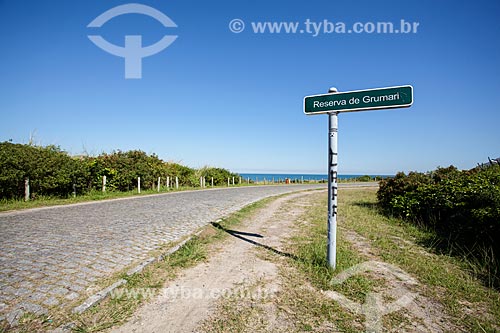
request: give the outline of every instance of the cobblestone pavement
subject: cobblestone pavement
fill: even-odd
[[[237,210],[250,203],[268,196],[306,189],[326,187],[322,185],[290,185],[282,186],[247,187],[171,193],[163,195],[130,198],[4,213],[0,213],[0,319],[15,323],[26,311],[38,314],[48,313],[51,306],[69,306],[83,296],[87,297],[93,290],[96,281],[122,269],[131,264],[138,263],[147,258],[149,252],[168,242],[177,240],[204,225]]]

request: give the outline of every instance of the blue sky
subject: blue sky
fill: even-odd
[[[339,173],[391,174],[400,171],[425,171],[452,164],[465,169],[500,155],[500,109],[497,100],[500,90],[500,2],[495,0],[470,2],[421,0],[417,1],[211,1],[139,1],[164,13],[177,24],[178,28],[166,28],[153,18],[136,14],[117,16],[99,28],[86,27],[94,18],[110,8],[130,3],[126,1],[54,0],[0,0],[0,141],[27,142],[32,132],[38,144],[57,144],[72,154],[110,152],[115,149],[137,149],[157,154],[164,160],[181,162],[193,167],[208,165],[224,167],[239,172],[272,172],[325,173],[327,168],[327,115],[305,116],[302,104],[303,96],[325,93],[331,85],[343,91],[411,84],[414,88],[414,104],[412,108],[339,114]],[[356,22],[419,22],[416,34],[301,34],[253,33],[250,22],[304,22],[308,19],[315,22],[344,22],[348,27]],[[166,35],[178,35],[177,40],[164,51],[142,60],[142,79],[124,79],[124,59],[104,52],[87,39],[88,34],[98,34],[113,44],[123,45],[125,35],[142,35],[143,45],[153,44]],[[245,30],[237,35],[229,30],[228,23],[236,17],[246,22]]]

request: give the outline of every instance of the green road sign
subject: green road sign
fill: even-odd
[[[381,88],[355,91],[333,93],[318,95],[304,97],[304,114],[319,114],[333,112],[350,112],[375,109],[384,109],[410,107],[413,102],[413,87],[410,85],[402,86]]]

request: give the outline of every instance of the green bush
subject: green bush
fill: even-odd
[[[76,182],[80,183],[85,180],[88,175],[87,169],[76,159],[69,156],[58,147],[54,146],[41,147],[4,142],[0,144],[0,198],[18,198],[24,196],[24,180],[29,177],[32,196],[41,195],[51,195],[64,196],[73,191],[73,184]],[[82,189],[81,183],[76,189]]]
[[[459,171],[454,166],[447,168],[440,168],[435,171],[427,173],[411,173],[407,175],[398,172],[395,178],[382,180],[377,195],[379,204],[385,212],[401,217],[411,222],[430,228],[436,232],[441,244],[448,248],[452,252],[458,248],[473,256],[480,252],[493,253],[495,265],[499,268],[500,256],[500,167],[492,166],[486,169],[475,169],[467,171]],[[498,275],[496,284],[500,282]]]
[[[85,193],[95,190],[102,190],[102,178],[106,175],[106,188],[110,191],[127,191],[137,188],[137,178],[141,176],[141,187],[147,189],[157,185],[158,177],[161,177],[162,183],[165,184],[167,176],[171,178],[172,185],[176,176],[180,186],[199,187],[199,176],[205,176],[208,184],[213,176],[215,185],[224,185],[229,177],[238,177],[240,176],[225,169],[207,167],[197,170],[188,167],[177,163],[165,162],[154,154],[150,155],[138,150],[124,152],[116,151],[108,154],[104,153],[96,157],[72,157],[58,147],[54,146],[43,147],[3,142],[0,146],[0,199],[22,198],[24,194],[24,180],[29,178],[32,197],[35,198],[40,195],[64,197],[70,195],[75,187],[77,194]]]

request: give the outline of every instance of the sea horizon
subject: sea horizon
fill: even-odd
[[[305,180],[303,181],[313,180],[315,181],[328,180],[328,174],[317,174],[295,173],[238,173],[244,180],[249,179],[253,181],[263,181],[264,179],[267,181],[271,181],[274,179],[275,181],[282,180],[287,178],[293,180]],[[384,178],[395,176],[393,175],[367,174],[339,174],[338,177],[339,179],[346,180],[355,178],[367,175],[373,178],[377,176]]]

